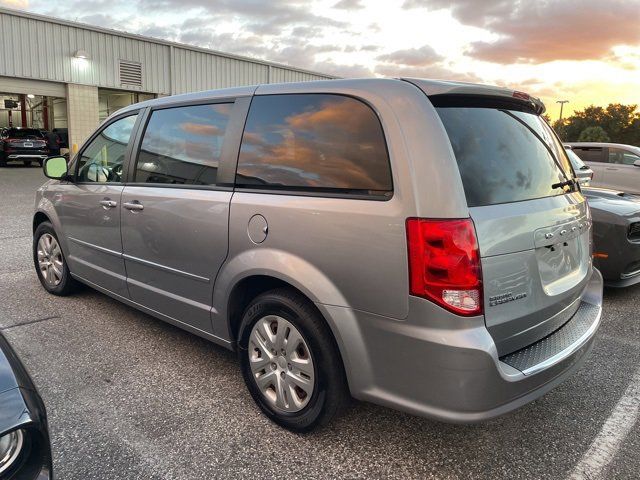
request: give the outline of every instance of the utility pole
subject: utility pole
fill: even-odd
[[[569,101],[567,100],[560,100],[555,102],[558,103],[562,106],[560,108],[559,121],[563,120],[562,119],[563,113],[563,107],[565,103],[569,103]]]

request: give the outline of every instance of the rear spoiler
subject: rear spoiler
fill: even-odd
[[[460,82],[448,82],[411,78],[400,79],[414,85],[420,89],[433,101],[437,98],[445,99],[450,99],[452,103],[458,103],[454,99],[458,98],[460,103],[465,102],[467,106],[471,106],[469,102],[474,103],[473,100],[477,99],[489,106],[492,100],[498,106],[503,105],[506,107],[529,112],[541,115],[546,111],[544,103],[538,98],[522,92],[499,87]]]

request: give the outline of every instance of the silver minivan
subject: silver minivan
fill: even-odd
[[[541,118],[545,106],[529,95],[496,87],[415,79],[366,79],[263,85],[160,98],[127,107],[108,118],[83,146],[68,166],[60,157],[48,159],[43,170],[51,180],[38,190],[33,224],[35,265],[43,287],[52,294],[67,295],[81,282],[138,309],[238,352],[243,375],[251,396],[268,417],[286,428],[304,432],[329,421],[352,397],[449,422],[474,422],[501,415],[529,402],[555,387],[580,365],[592,345],[601,318],[602,278],[591,262],[591,216],[557,136]]]

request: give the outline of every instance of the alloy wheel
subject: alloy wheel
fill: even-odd
[[[48,286],[55,287],[59,285],[63,278],[64,261],[61,249],[55,237],[48,233],[44,233],[38,241],[37,250],[37,258],[39,270],[42,277]]]

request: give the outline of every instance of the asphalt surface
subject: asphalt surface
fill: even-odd
[[[597,473],[590,478],[640,478],[640,426],[638,419],[640,348],[639,287],[606,292],[604,315],[598,341],[588,361],[573,377],[540,399],[507,416],[483,424],[468,426],[447,425],[357,401],[349,411],[324,430],[300,436],[280,429],[259,413],[245,388],[234,354],[88,289],[72,297],[59,298],[46,294],[37,280],[31,260],[31,217],[35,189],[45,181],[39,168],[0,168],[0,329],[20,355],[38,387],[48,409],[57,479],[83,479],[342,478],[476,478],[499,479],[570,478],[581,465],[598,465]]]

